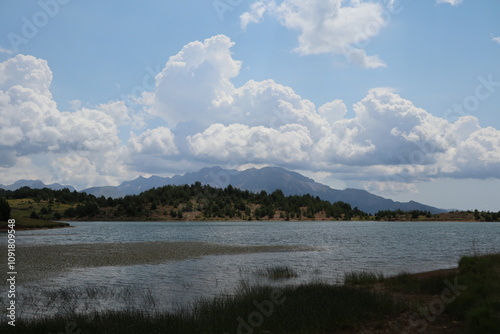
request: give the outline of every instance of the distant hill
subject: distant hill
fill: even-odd
[[[68,190],[73,191],[77,190],[73,187],[68,185],[62,185],[58,183],[51,184],[49,185],[45,185],[42,181],[38,180],[19,180],[12,184],[7,186],[5,185],[1,185],[0,183],[0,188],[7,190],[16,190],[23,187],[28,187],[32,189],[39,189],[48,188],[54,190],[61,190],[65,188],[70,189]]]
[[[300,195],[309,194],[331,202],[343,201],[365,212],[373,214],[381,210],[402,210],[407,211],[414,210],[429,211],[434,214],[448,211],[412,201],[408,202],[398,202],[375,195],[363,190],[353,189],[337,190],[317,182],[298,173],[276,167],[267,167],[260,169],[253,168],[242,171],[223,169],[219,167],[204,168],[197,172],[187,173],[183,176],[163,177],[153,176],[149,178],[140,177],[134,180],[125,182],[116,187],[98,187],[86,189],[82,191],[97,196],[102,196],[116,198],[126,195],[135,195],[152,188],[168,185],[175,185],[192,184],[198,181],[204,184],[219,188],[224,188],[230,184],[236,188],[256,192],[265,191],[270,193],[277,189],[281,189],[285,195]]]

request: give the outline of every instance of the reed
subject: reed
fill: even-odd
[[[257,269],[257,274],[268,278],[272,280],[280,280],[294,278],[299,276],[298,272],[294,269],[288,266],[275,266],[273,267],[269,267],[263,270],[262,269],[258,270]]]
[[[322,333],[329,331],[344,329],[353,329],[371,320],[382,319],[389,314],[398,314],[405,306],[401,303],[396,301],[388,295],[366,291],[350,287],[317,283],[292,286],[255,286],[243,285],[234,294],[208,299],[200,299],[190,306],[173,311],[157,309],[158,301],[148,290],[131,291],[128,307],[123,310],[103,310],[98,308],[82,307],[82,301],[72,299],[77,296],[101,294],[95,288],[65,289],[47,294],[52,298],[62,301],[65,305],[64,310],[52,313],[57,315],[46,317],[37,317],[30,320],[21,317],[14,328],[4,323],[0,324],[0,332],[31,334],[64,332],[68,325],[73,326],[73,332],[80,330],[87,333],[203,333],[237,333],[242,326],[253,333]],[[126,296],[118,289],[103,291],[112,299]],[[134,305],[137,294],[144,303]],[[279,302],[273,302],[279,293]]]
[[[0,324],[0,333],[71,333],[174,333],[178,334],[205,333],[241,333],[308,334],[355,331],[369,324],[387,322],[387,319],[399,319],[404,311],[414,312],[417,308],[407,300],[414,293],[417,301],[423,295],[438,298],[444,290],[452,284],[460,284],[456,299],[445,303],[443,314],[453,320],[463,323],[466,333],[500,333],[500,254],[464,256],[459,263],[459,271],[445,276],[418,276],[407,273],[402,273],[393,277],[384,277],[380,274],[367,272],[347,274],[345,285],[335,285],[319,282],[295,285],[252,285],[244,280],[234,293],[213,298],[201,298],[191,305],[173,310],[166,310],[161,307],[162,298],[149,289],[96,287],[67,288],[55,290],[33,290],[31,295],[23,296],[23,302],[45,300],[45,309],[32,312],[30,317],[20,315],[15,327],[9,326],[4,319]],[[105,305],[98,302],[103,299],[122,300],[122,309],[111,310]],[[384,285],[384,289],[369,289],[370,284]],[[403,295],[406,301],[394,297]],[[47,317],[47,308],[52,315]],[[448,291],[444,296],[451,297]],[[4,310],[2,318],[6,319]]]

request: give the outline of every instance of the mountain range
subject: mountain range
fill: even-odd
[[[398,202],[379,196],[375,195],[363,190],[349,188],[344,190],[338,190],[317,182],[298,173],[277,167],[265,167],[260,169],[252,168],[242,171],[223,169],[219,167],[204,168],[197,172],[187,173],[181,176],[165,177],[153,176],[146,178],[141,176],[133,180],[124,182],[118,186],[95,187],[81,190],[91,195],[116,198],[125,196],[138,194],[149,189],[170,185],[178,185],[191,184],[198,182],[219,188],[224,188],[230,185],[236,188],[253,192],[259,192],[263,190],[270,193],[277,189],[281,189],[285,195],[301,195],[308,194],[332,202],[342,201],[350,204],[353,208],[357,207],[362,211],[373,214],[381,210],[395,210],[400,209],[404,211],[416,210],[429,211],[434,214],[448,211],[413,201],[407,202]],[[5,189],[13,190],[25,185],[38,188],[45,186],[41,181],[31,181],[21,180],[10,186],[0,186]],[[74,191],[73,187],[54,184],[45,187],[55,189],[69,188]]]
[[[0,188],[2,189],[9,190],[16,190],[23,187],[28,187],[32,189],[40,189],[47,188],[55,190],[61,190],[65,188],[70,189],[68,190],[73,191],[77,190],[73,187],[68,185],[62,185],[58,183],[56,183],[48,185],[44,184],[42,181],[38,180],[19,180],[9,186],[0,184]]]

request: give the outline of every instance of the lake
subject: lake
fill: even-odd
[[[456,267],[460,257],[468,254],[500,251],[500,223],[454,222],[266,222],[252,221],[248,222],[71,222],[74,228],[47,230],[21,231],[17,232],[17,246],[121,243],[164,241],[189,241],[236,245],[272,245],[305,246],[311,249],[273,252],[204,256],[156,264],[138,264],[127,266],[112,266],[88,268],[75,268],[51,277],[21,285],[20,291],[67,288],[82,286],[112,287],[121,289],[125,287],[148,288],[162,303],[162,309],[185,305],[202,296],[209,297],[234,291],[242,279],[251,283],[271,283],[257,274],[259,270],[278,265],[288,265],[300,274],[286,283],[296,283],[322,280],[333,283],[342,281],[345,272],[366,270],[380,272],[386,275],[396,274],[402,271],[417,272]],[[105,307],[116,305],[109,301],[101,301]],[[1,239],[1,244],[6,245],[6,237]]]

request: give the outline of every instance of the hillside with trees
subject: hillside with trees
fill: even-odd
[[[0,191],[0,196],[7,198],[13,208],[24,211],[24,215],[34,219],[73,220],[257,220],[337,220],[370,219],[367,214],[343,202],[331,203],[309,195],[285,196],[281,190],[277,190],[269,194],[264,191],[257,193],[237,189],[230,185],[223,189],[216,188],[196,182],[192,185],[174,186],[167,186],[151,189],[138,195],[132,195],[115,199],[95,196],[68,190],[32,189],[24,187],[14,191]]]
[[[195,182],[194,184],[177,186],[171,185],[148,190],[138,195],[131,195],[116,199],[96,196],[66,189],[61,190],[21,188],[17,190],[0,190],[0,215],[5,222],[7,216],[16,219],[18,226],[43,227],[51,227],[50,221],[92,220],[97,221],[161,221],[258,220],[281,220],[285,221],[302,220],[341,220],[422,221],[500,221],[500,213],[472,211],[463,212],[459,211],[443,214],[432,214],[427,211],[414,210],[410,211],[392,210],[379,211],[372,216],[344,202],[332,203],[310,195],[301,195],[285,196],[281,190],[276,190],[271,193],[261,191],[256,193],[235,188],[230,185],[223,189]]]

